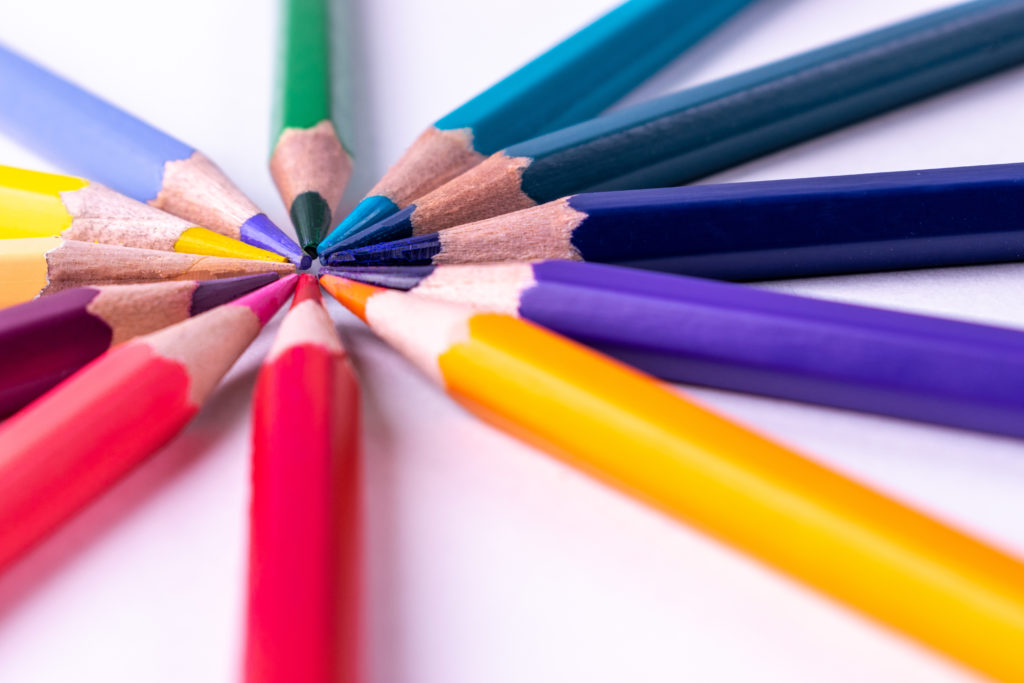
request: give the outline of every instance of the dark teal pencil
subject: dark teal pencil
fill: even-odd
[[[628,0],[429,126],[355,208],[317,248],[326,251],[350,235],[394,213],[511,144],[582,121],[601,112],[745,6],[752,0]]]
[[[1024,0],[976,0],[859,36],[724,79],[656,99],[510,146],[389,218],[352,236],[329,251],[338,251],[377,242],[416,236],[530,207],[579,192],[677,185],[1024,61]]]
[[[417,266],[554,259],[609,263],[722,279],[744,281],[903,269],[1019,261],[1024,259],[1024,163],[852,175],[575,194],[546,204],[425,235],[333,253],[325,259],[330,267]]]

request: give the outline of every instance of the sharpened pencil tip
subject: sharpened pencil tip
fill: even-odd
[[[252,275],[218,279],[198,282],[192,296],[190,314],[195,315],[228,302],[276,281],[279,276],[275,273],[265,273]]]
[[[327,274],[320,277],[320,283],[323,288],[350,311],[365,322],[366,318],[365,310],[368,300],[376,294],[387,290],[382,288],[350,280],[334,275]]]
[[[291,274],[241,297],[225,305],[244,306],[249,308],[256,314],[261,326],[266,324],[274,315],[292,293],[299,278],[299,274]]]
[[[385,219],[363,228],[342,239],[338,240],[326,250],[320,249],[321,260],[327,255],[339,251],[374,245],[381,242],[392,241],[412,237],[414,232],[410,217],[415,209],[415,205],[411,205]]]
[[[330,226],[332,218],[332,211],[326,200],[316,191],[308,191],[300,194],[294,198],[289,212],[297,234],[300,246],[312,258],[317,257],[317,246],[323,238]]]
[[[412,266],[408,267],[398,266],[333,268],[329,267],[321,270],[321,275],[330,274],[376,286],[407,291],[414,288],[433,273],[437,266],[430,265],[426,266]]]
[[[443,251],[439,233],[433,233],[390,242],[386,242],[349,250],[340,251],[327,255],[321,255],[321,263],[329,267],[390,266],[415,266],[432,265],[434,257]]]
[[[318,252],[331,251],[337,249],[342,241],[392,215],[399,211],[399,207],[388,197],[377,195],[371,195],[361,200],[345,218],[318,246]]]
[[[240,226],[240,234],[242,241],[255,246],[278,253],[284,256],[302,270],[308,269],[312,264],[312,258],[300,249],[296,243],[292,240],[264,214],[260,213],[252,216]]]
[[[241,258],[281,263],[287,262],[287,258],[276,253],[231,238],[201,227],[196,226],[183,231],[174,245],[174,250],[178,252],[233,258]]]
[[[293,297],[292,308],[307,300],[321,301],[320,287],[316,277],[308,273],[306,274],[300,274]]]

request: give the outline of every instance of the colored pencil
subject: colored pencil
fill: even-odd
[[[1024,163],[886,173],[579,194],[534,207],[429,234],[333,254],[326,259],[330,265],[423,265],[545,259],[563,259],[620,264],[729,280],[757,280],[898,269],[1015,261],[1024,259],[1024,231],[1019,218],[1024,199]]]
[[[245,259],[234,259],[124,247],[62,239],[57,236],[0,240],[0,308],[13,305],[70,288],[94,285],[139,283],[172,280],[206,280],[262,273],[288,274],[294,272],[293,264]]]
[[[677,185],[991,73],[1024,61],[1024,0],[975,0],[703,85],[662,97],[510,146],[390,217],[334,245],[333,250],[436,232],[445,228],[527,208],[579,192]]]
[[[199,226],[82,178],[0,166],[0,238],[22,238],[54,235],[81,241],[94,241],[122,246],[235,258],[245,258],[282,262],[287,261],[285,257],[244,243]]]
[[[509,145],[584,120],[601,112],[748,4],[750,0],[720,0],[714,3],[697,0],[629,0],[557,45],[428,127],[355,209],[320,246],[320,251],[329,251],[349,237],[391,215]]]
[[[321,302],[319,287],[313,275],[302,275],[291,308],[281,323],[274,345],[260,371],[253,399],[252,484],[245,680],[249,683],[314,683],[336,681],[355,683],[362,680],[360,611],[362,563],[359,469],[359,387],[333,324]]]
[[[227,302],[276,280],[277,274],[267,273],[204,282],[192,281],[76,288],[5,309],[0,309],[0,419],[15,412],[107,350],[132,338],[158,330]]]
[[[0,529],[0,572],[6,569],[20,556],[129,473],[135,467],[169,441],[191,420],[219,381],[291,293],[298,276],[291,275],[235,300],[159,331],[131,340],[110,350],[0,425]]]
[[[1024,661],[1017,646],[1024,641],[1024,565],[1017,560],[712,413],[643,374],[533,324],[499,313],[474,313],[471,309],[325,275],[320,281],[327,290],[467,409],[609,484],[744,551],[820,591],[980,671],[1005,680],[1024,680]]]
[[[1024,332],[788,295],[731,284],[602,265],[560,261],[533,263],[367,269],[336,272],[346,278],[410,291],[415,294],[519,317],[553,330],[664,379],[789,399],[1019,437],[1024,435]]]
[[[213,162],[197,150],[5,48],[0,45],[0,80],[4,85],[4,97],[0,105],[0,130],[69,172],[89,178],[130,197],[237,240],[284,255],[303,268],[309,267],[310,258],[240,191]]]
[[[327,0],[281,0],[282,30],[279,49],[278,79],[273,140],[270,163],[271,174],[289,212],[301,247],[312,257],[316,257],[316,247],[332,224],[333,212],[340,201],[352,171],[351,134],[347,112],[332,112],[332,87],[343,92],[333,93],[343,100],[352,98],[347,73],[331,70],[330,18],[333,10],[342,11],[341,2],[330,8]]]

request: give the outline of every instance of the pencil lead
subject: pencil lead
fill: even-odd
[[[321,262],[327,267],[341,267],[366,265],[387,266],[407,266],[430,265],[434,256],[443,251],[438,233],[433,233],[336,252],[326,255],[321,255]]]
[[[184,231],[175,244],[175,250],[181,252],[224,257],[249,259],[283,263],[289,260],[286,256],[236,240],[207,229],[197,226]]]
[[[294,225],[301,247],[311,259],[317,257],[317,244],[330,227],[332,216],[331,208],[328,203],[320,193],[315,191],[306,191],[295,197],[290,208],[290,216]]]
[[[384,242],[413,237],[413,229],[410,217],[417,206],[413,204],[380,221],[366,225],[342,238],[338,239],[326,249],[320,248],[321,261],[328,254],[343,250],[348,250]]]
[[[294,290],[299,278],[299,274],[291,274],[240,298],[229,304],[235,306],[244,306],[250,308],[259,320],[260,326],[265,325],[281,307]]]
[[[312,263],[311,257],[300,249],[296,243],[292,240],[263,213],[259,213],[252,216],[241,225],[240,232],[242,240],[252,245],[284,255],[301,270],[308,269]]]
[[[308,300],[321,301],[320,288],[316,277],[310,274],[306,273],[300,275],[293,297],[292,308],[303,302]]]
[[[365,322],[366,318],[365,310],[367,302],[372,296],[387,290],[383,288],[370,285],[329,274],[320,276],[320,283],[323,288],[351,312]]]
[[[258,274],[198,282],[192,296],[190,314],[195,315],[233,300],[276,281],[279,276],[275,273]]]
[[[321,275],[328,274],[363,283],[390,289],[409,290],[414,288],[433,273],[437,266],[431,265],[427,266],[387,266],[354,268],[333,268],[329,267],[321,270]]]
[[[400,209],[392,200],[387,197],[378,195],[371,195],[360,201],[353,209],[329,235],[321,241],[317,249],[319,253],[332,251],[342,248],[338,245],[352,236],[397,213]]]

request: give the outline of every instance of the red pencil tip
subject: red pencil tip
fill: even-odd
[[[296,288],[291,307],[294,308],[301,303],[307,300],[312,300],[317,302],[321,301],[320,287],[315,277],[310,274],[300,274]]]
[[[295,274],[285,276],[278,280],[244,296],[227,305],[247,306],[257,315],[261,326],[266,324],[280,308],[291,294],[295,287],[299,277]]]
[[[367,301],[377,293],[388,291],[386,289],[332,275],[326,274],[320,276],[320,283],[322,287],[350,311],[359,317],[365,322],[366,318],[365,310]]]

